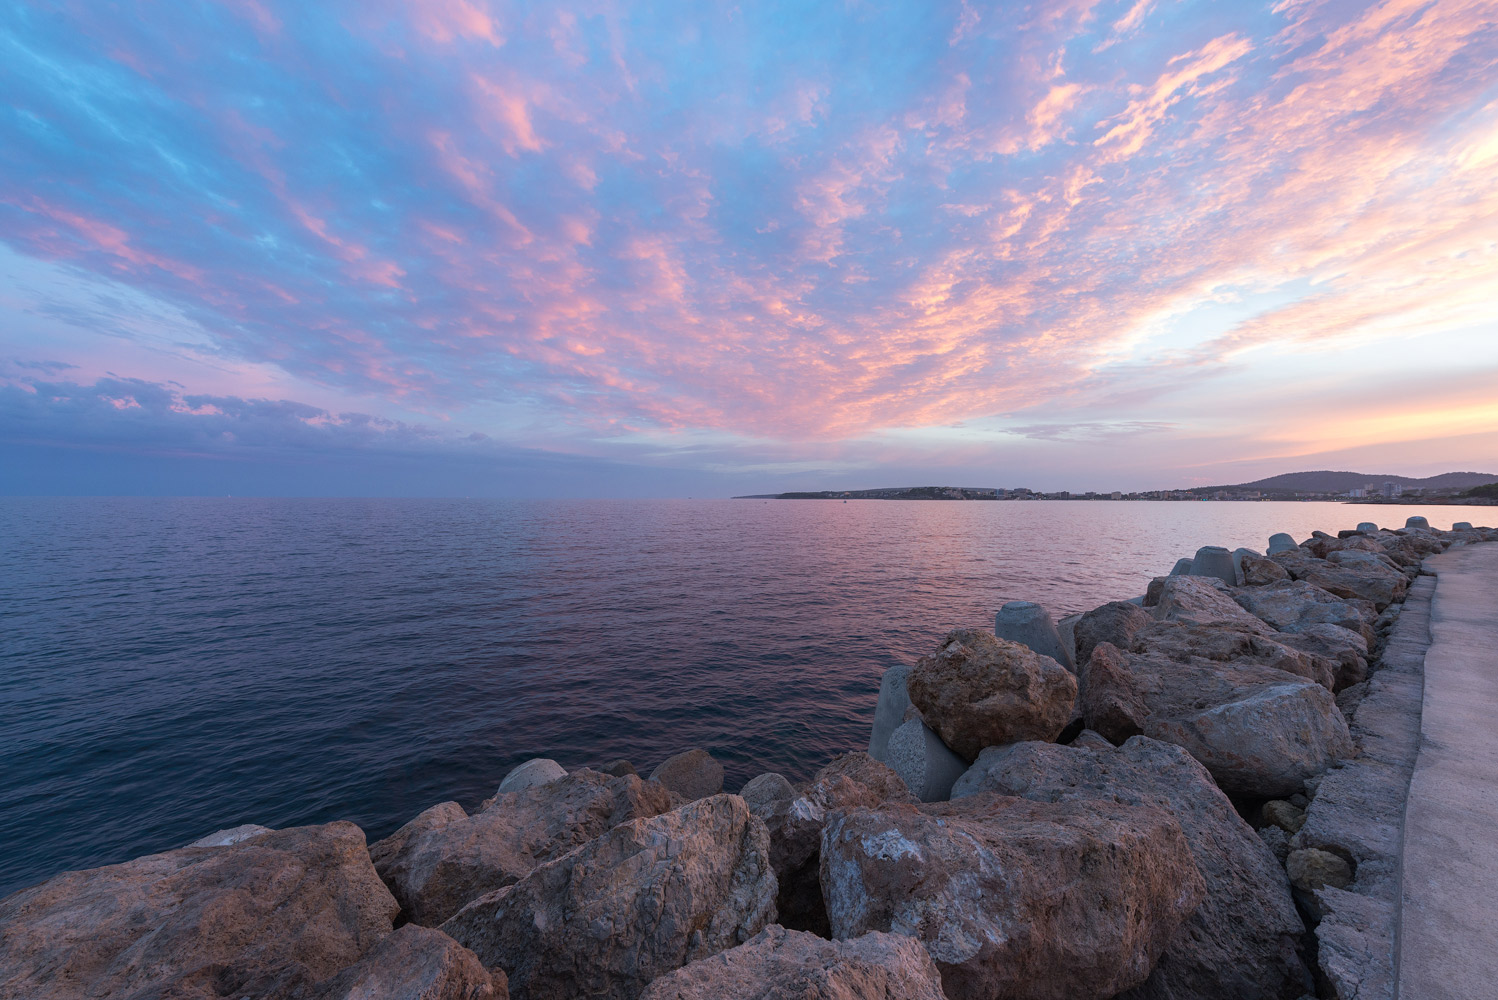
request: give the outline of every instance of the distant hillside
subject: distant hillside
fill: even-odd
[[[1246,489],[1267,492],[1300,492],[1341,493],[1371,485],[1379,486],[1387,482],[1396,483],[1407,489],[1416,488],[1457,490],[1498,482],[1498,474],[1471,472],[1451,472],[1422,479],[1393,475],[1330,471],[1308,471],[1283,474],[1252,482],[1230,486],[1193,488],[1192,492],[1225,489]]]

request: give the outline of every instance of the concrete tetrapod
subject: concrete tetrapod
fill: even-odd
[[[887,762],[887,747],[892,734],[905,722],[907,713],[912,708],[907,689],[907,680],[911,667],[906,664],[898,664],[887,669],[882,676],[868,752],[874,759]]]
[[[924,802],[945,801],[949,796],[953,784],[968,769],[968,762],[954,753],[943,743],[938,735],[918,719],[911,719],[895,730],[888,742],[886,763],[898,774],[915,796]]]
[[[525,762],[512,769],[500,783],[496,794],[502,794],[519,791],[533,786],[545,784],[565,776],[567,772],[554,759],[536,758]]]
[[[1168,576],[1177,576],[1190,575],[1194,560],[1189,557],[1182,557],[1176,561]]]
[[[1189,575],[1201,577],[1210,577],[1219,579],[1230,586],[1239,584],[1238,574],[1232,554],[1226,548],[1219,546],[1204,546],[1198,550],[1193,560]]]
[[[1430,526],[1427,517],[1415,515],[1407,518],[1405,528],[1423,528],[1428,529]]]
[[[1466,521],[1453,522],[1452,531],[1469,531],[1474,530],[1472,522]]]
[[[1280,532],[1269,537],[1267,554],[1272,556],[1277,553],[1295,550],[1298,546],[1293,537],[1286,533]]]
[[[1037,653],[1053,658],[1074,673],[1075,667],[1068,652],[1064,648],[1057,629],[1046,609],[1038,604],[1026,601],[1015,601],[1004,604],[996,615],[995,624],[995,635],[1025,646]]]
[[[1358,523],[1356,530],[1362,534],[1375,534],[1380,530],[1374,522],[1365,522]]]

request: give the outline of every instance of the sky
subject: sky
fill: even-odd
[[[1406,475],[1498,470],[1498,3],[1469,0],[1244,3],[1143,0],[774,3],[182,0],[0,2],[0,493],[678,496],[939,483],[1085,491],[1210,485],[1321,467]]]

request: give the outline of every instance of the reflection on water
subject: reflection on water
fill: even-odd
[[[1335,530],[1368,518],[1394,525],[1418,511],[1442,528],[1482,510],[1263,503],[987,502],[0,499],[0,741],[0,894],[63,869],[107,863],[184,843],[216,828],[250,821],[278,827],[347,817],[379,837],[430,804],[454,797],[468,806],[487,796],[511,765],[538,754],[573,766],[626,756],[644,771],[675,750],[702,745],[726,763],[730,788],[766,769],[800,779],[836,752],[865,745],[881,670],[924,654],[949,627],[987,624],[1004,600],[1038,600],[1059,614],[1142,593],[1149,578],[1205,543],[1262,548],[1273,531]]]

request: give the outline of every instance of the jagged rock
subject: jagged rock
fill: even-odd
[[[1290,848],[1290,835],[1283,829],[1277,826],[1266,826],[1259,829],[1257,833],[1261,840],[1272,852],[1279,863],[1283,865],[1288,855]]]
[[[779,773],[769,772],[755,777],[745,784],[739,793],[749,807],[751,812],[763,819],[771,813],[788,805],[797,795],[796,790],[789,780]]]
[[[1285,648],[1261,637],[1217,629],[1187,628],[1156,622],[1173,647],[1142,628],[1134,637],[1139,654],[1106,644],[1098,646],[1084,671],[1081,700],[1087,725],[1115,743],[1138,733],[1182,746],[1209,769],[1228,794],[1262,798],[1299,792],[1306,778],[1319,773],[1352,750],[1346,724],[1331,693],[1319,684],[1294,677],[1286,671]]]
[[[0,996],[41,1000],[72,1000],[85,997],[169,997],[179,999],[295,996],[352,964],[389,932],[398,907],[371,866],[363,832],[350,822],[272,831],[231,846],[182,848],[102,868],[64,873],[0,900]]]
[[[1189,572],[1191,576],[1218,579],[1230,586],[1238,585],[1239,580],[1232,554],[1223,546],[1204,546],[1198,550],[1193,559]]]
[[[1181,825],[1196,866],[1206,882],[1206,899],[1165,951],[1146,983],[1120,996],[1125,1000],[1210,997],[1216,1000],[1290,1000],[1309,990],[1311,980],[1297,949],[1304,930],[1278,859],[1240,816],[1203,767],[1183,749],[1138,736],[1119,747],[1094,752],[1030,742],[986,751],[953,790],[953,798],[989,791],[1038,801],[1093,800],[1154,807],[1170,813]]]
[[[906,680],[910,698],[926,722],[952,751],[971,762],[985,747],[1027,740],[1054,740],[1065,726],[1076,698],[1076,678],[1056,660],[982,630],[958,628],[946,636],[937,652],[919,660]]]
[[[1007,602],[996,614],[994,633],[997,637],[1018,643],[1041,655],[1050,657],[1069,670],[1075,669],[1070,654],[1063,646],[1056,626],[1044,607],[1036,603],[1024,601]]]
[[[1276,639],[1284,644],[1324,661],[1329,680],[1322,679],[1322,670],[1318,667],[1318,680],[1335,692],[1339,691],[1368,678],[1368,644],[1361,634],[1341,626],[1329,624],[1301,625],[1295,633],[1283,633]]]
[[[953,1000],[1060,1000],[1080,996],[1108,997],[1144,982],[1158,957],[1203,899],[1204,886],[1178,822],[1162,809],[1100,801],[1037,802],[985,793],[946,803],[886,806],[842,812],[825,827],[822,848],[822,882],[834,937],[847,940],[872,931],[890,931],[922,940],[940,970],[945,993]]]
[[[317,1000],[508,1000],[508,991],[503,971],[496,971],[492,976],[473,953],[439,930],[407,924],[381,940],[361,960],[317,988]]]
[[[1310,892],[1325,886],[1331,886],[1338,889],[1345,889],[1352,883],[1353,874],[1350,866],[1342,857],[1314,848],[1290,851],[1286,860],[1286,869],[1291,882],[1296,888]]]
[[[704,750],[692,749],[670,757],[651,772],[650,779],[659,783],[688,801],[696,800],[721,793],[723,789],[724,773],[723,766]]]
[[[185,846],[192,847],[222,847],[231,846],[262,834],[273,832],[270,828],[254,824],[241,824],[243,825],[216,831]]]
[[[620,758],[613,760],[599,768],[600,772],[610,776],[619,777],[630,775],[638,775],[638,771],[629,760]]]
[[[918,799],[929,802],[945,800],[949,795],[952,785],[967,768],[968,762],[954,753],[942,742],[941,738],[918,718],[912,718],[897,729],[888,742],[885,760]]]
[[[1105,751],[1115,749],[1115,745],[1100,734],[1093,730],[1084,729],[1077,737],[1070,742],[1069,746],[1082,750]]]
[[[1396,944],[1392,932],[1396,922],[1391,903],[1328,886],[1314,892],[1316,907],[1322,918],[1317,930],[1318,947],[1317,954],[1322,990],[1318,995],[1336,1000],[1366,1000],[1370,998],[1393,997],[1397,986],[1393,959]]]
[[[538,865],[558,857],[623,822],[665,812],[672,807],[671,795],[662,785],[632,776],[612,777],[582,768],[558,780],[495,796],[480,812],[469,817],[455,801],[429,808],[387,838],[371,846],[369,854],[410,922],[435,927],[477,897],[518,880]]]
[[[830,933],[819,881],[819,862],[821,837],[828,815],[836,810],[879,805],[889,801],[914,803],[918,801],[895,771],[862,752],[844,754],[827,765],[794,797],[765,811],[750,809],[765,823],[770,837],[770,859],[778,883],[777,908],[780,924],[791,929],[809,931],[825,937]]]
[[[1169,579],[1164,585],[1153,616],[1158,620],[1175,622],[1180,624],[1224,626],[1247,632],[1268,635],[1272,631],[1264,621],[1247,611],[1235,601],[1230,588],[1216,578],[1192,576]]]
[[[568,773],[556,761],[544,758],[536,758],[525,762],[510,771],[498,787],[497,794],[505,794],[548,783],[563,777]]]
[[[876,759],[887,762],[888,742],[895,731],[907,721],[906,714],[912,707],[907,691],[906,684],[911,668],[908,664],[898,664],[887,669],[882,675],[868,753]]]
[[[1290,579],[1288,571],[1278,563],[1271,559],[1245,550],[1239,550],[1242,554],[1240,564],[1245,586],[1263,586]]]
[[[1370,601],[1379,613],[1392,603],[1404,600],[1410,580],[1401,572],[1372,559],[1359,562],[1327,563],[1303,573],[1292,572],[1297,578],[1323,589],[1335,596],[1346,599],[1359,599]]]
[[[938,971],[925,948],[911,937],[874,932],[846,941],[827,941],[815,935],[772,925],[743,945],[693,963],[653,981],[640,1000],[945,1000]]]
[[[485,965],[507,972],[512,993],[527,1000],[569,1000],[579,996],[632,1000],[654,979],[681,966],[745,942],[774,920],[776,884],[769,862],[767,829],[739,796],[722,794],[691,802],[659,816],[625,822],[579,848],[533,870],[519,882],[474,900],[441,928],[476,954]]]
[[[1234,600],[1245,610],[1283,632],[1303,632],[1314,626],[1325,624],[1335,625],[1358,634],[1367,642],[1371,640],[1371,621],[1358,605],[1341,599],[1313,584],[1301,580],[1239,590],[1233,594]]]

